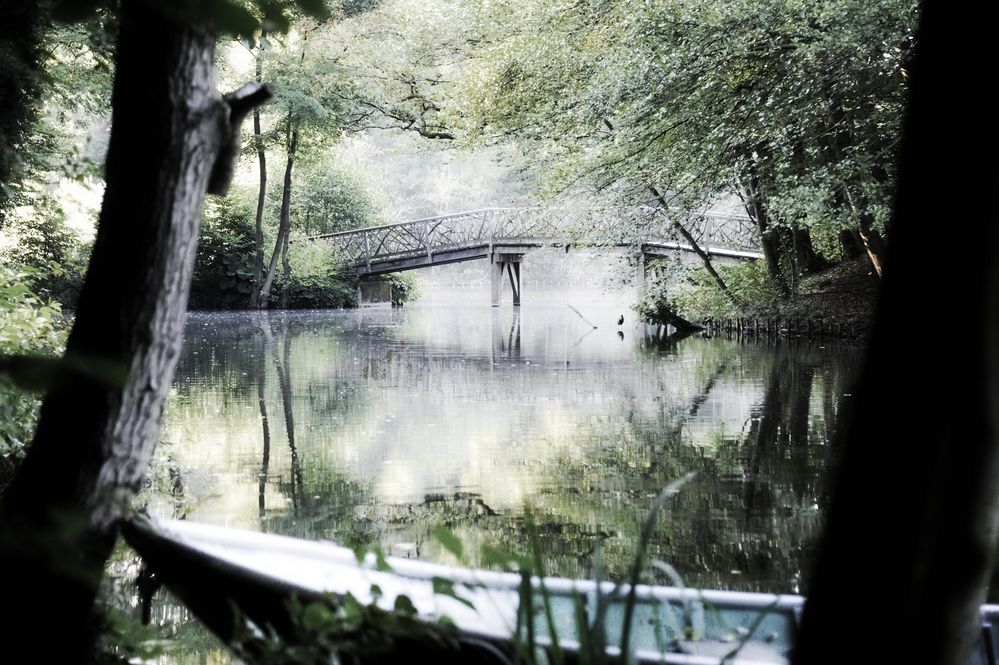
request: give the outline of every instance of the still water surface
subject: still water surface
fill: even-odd
[[[672,342],[639,324],[619,300],[594,301],[579,293],[532,294],[522,308],[488,308],[485,295],[448,297],[397,309],[280,313],[192,313],[148,501],[156,514],[344,543],[381,546],[390,554],[453,563],[429,532],[441,524],[459,534],[474,566],[483,544],[525,551],[527,506],[537,527],[550,573],[589,578],[598,563],[621,577],[635,550],[640,525],[660,488],[694,470],[697,475],[667,504],[652,538],[651,556],[674,565],[687,584],[711,588],[801,592],[827,498],[826,473],[836,455],[829,440],[858,355],[855,348],[812,342],[745,342],[696,336]]]

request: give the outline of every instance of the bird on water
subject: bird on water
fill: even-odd
[[[617,325],[619,326],[623,325],[624,321],[624,319],[623,315],[620,315],[618,320]]]

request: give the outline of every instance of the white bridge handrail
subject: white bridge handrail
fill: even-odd
[[[540,245],[579,242],[571,237],[575,220],[570,209],[539,207],[522,208],[504,207],[491,207],[312,236],[308,240],[320,240],[331,244],[348,266],[376,271],[378,266],[402,260],[408,263],[407,268],[427,266],[456,259],[449,257],[441,260],[439,254],[475,247],[492,246],[493,242],[513,239],[530,244],[532,240]],[[686,214],[692,234],[709,254],[728,256],[739,259],[753,259],[761,256],[755,227],[749,217],[706,210],[702,212]],[[592,246],[638,246],[657,244],[665,246],[672,237],[671,225],[664,225],[662,237],[596,242],[581,241]],[[661,206],[647,204],[629,210],[629,214],[663,211]],[[603,218],[610,229],[618,228],[617,217]],[[674,247],[682,251],[696,251],[688,243]]]

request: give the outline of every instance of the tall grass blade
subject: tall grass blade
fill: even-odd
[[[695,476],[696,472],[690,472],[679,479],[668,484],[658,495],[643,525],[637,554],[633,563],[629,580],[630,585],[626,599],[620,645],[621,658],[627,663],[631,662],[630,643],[632,623],[636,601],[636,587],[640,580],[641,573],[658,515],[669,499],[678,492],[680,488]]]
[[[550,595],[545,585],[544,579],[546,574],[536,526],[529,506],[525,508],[528,537],[536,573],[539,579],[539,589],[541,594],[548,631],[551,642],[551,649],[554,665],[564,665],[564,655],[560,646],[552,608]]]

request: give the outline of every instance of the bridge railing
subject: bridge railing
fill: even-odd
[[[559,216],[543,209],[517,208],[489,208],[380,226],[370,227],[314,237],[331,243],[341,258],[349,265],[370,265],[375,262],[426,255],[430,261],[437,251],[485,245],[498,239],[555,239],[560,233]]]
[[[489,208],[317,236],[310,239],[329,242],[346,265],[359,267],[390,260],[426,256],[430,263],[437,252],[487,245],[498,240],[521,240],[561,242],[580,241],[585,244],[606,245],[641,244],[614,233],[614,226],[621,227],[620,218],[592,220],[587,224],[591,229],[602,224],[609,227],[596,229],[603,239],[588,241],[586,237],[571,237],[574,226],[580,226],[569,211],[552,208]],[[758,249],[756,230],[749,218],[706,212],[688,218],[684,223],[698,243],[708,246],[752,251]],[[661,237],[644,237],[641,242],[671,241],[677,239],[666,230]],[[653,215],[652,207],[632,211],[632,215]]]

